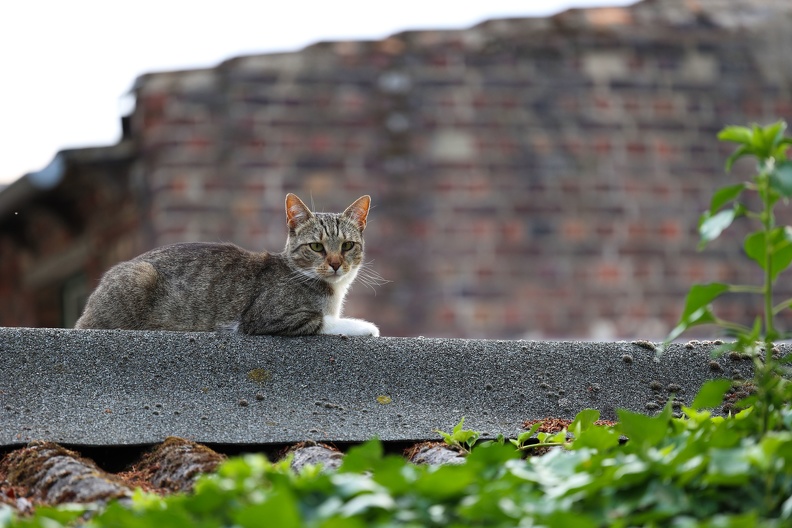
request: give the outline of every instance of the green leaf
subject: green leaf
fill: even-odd
[[[465,465],[471,468],[475,469],[479,467],[485,467],[491,469],[495,468],[500,464],[512,459],[520,458],[523,455],[518,451],[508,446],[503,446],[494,443],[479,446],[466,457]]]
[[[160,507],[148,508],[130,513],[129,509],[116,502],[109,505],[107,509],[94,519],[92,526],[103,527],[143,528],[147,526],[161,526],[182,527],[195,525],[195,518],[183,508],[179,498],[174,498],[169,504],[167,508]],[[43,526],[52,527],[49,523]]]
[[[439,430],[435,430],[443,439],[446,444],[450,446],[455,446],[454,438],[453,438],[452,434],[444,432]]]
[[[581,433],[590,429],[599,418],[600,416],[600,411],[593,409],[584,409],[577,414],[569,427],[570,432],[577,436]]]
[[[778,148],[782,143],[784,139],[784,132],[787,124],[783,121],[779,121],[770,125],[764,127],[754,124],[749,132],[750,136],[749,141],[745,143],[744,139],[747,137],[744,132],[737,132],[732,136],[741,138],[741,140],[736,142],[741,143],[747,148],[749,152],[759,158],[761,161],[773,157]]]
[[[766,259],[768,250],[771,254],[770,264],[771,268],[771,280],[774,281],[779,273],[787,269],[792,261],[792,228],[786,227],[779,227],[772,230],[769,235],[769,249],[765,237],[765,232],[759,231],[751,234],[746,237],[744,244],[744,249],[747,255],[758,264],[762,269],[766,269],[767,264]]]
[[[567,429],[563,429],[555,433],[548,433],[544,441],[544,442],[554,444],[562,444],[566,442],[567,438]]]
[[[728,126],[718,133],[717,138],[721,141],[733,142],[745,144],[750,144],[753,136],[753,131],[749,128],[741,126]]]
[[[544,518],[545,522],[541,525],[563,527],[588,528],[595,528],[601,525],[594,520],[586,516],[582,513],[578,513],[556,510]]]
[[[381,442],[375,438],[357,446],[350,448],[343,460],[341,465],[338,470],[339,473],[354,472],[361,472],[369,470],[375,464],[382,459],[383,453],[383,448]]]
[[[685,494],[683,490],[671,483],[658,480],[654,480],[649,482],[645,493],[638,503],[638,507],[646,511],[643,520],[655,519],[657,520],[667,518],[673,516],[690,507],[690,498]]]
[[[223,492],[221,488],[226,490],[234,489],[234,485],[228,485],[228,479],[218,480],[209,475],[204,475],[198,481],[194,489],[194,496],[200,499],[192,501],[185,504],[185,508],[193,515],[200,517],[205,516],[217,511],[221,511],[227,501],[227,495]],[[143,495],[139,498],[135,497],[135,506],[140,508],[155,509],[158,507],[156,503],[152,502],[153,498],[149,495]],[[159,507],[165,507],[162,503],[163,499],[159,497],[160,503]],[[245,484],[241,484],[235,489],[242,489]]]
[[[461,465],[451,465],[441,466],[433,470],[422,473],[421,477],[416,482],[413,489],[428,498],[435,499],[444,499],[452,497],[461,493],[476,480],[476,472],[465,464]]]
[[[467,430],[462,428],[464,423],[465,418],[463,416],[460,421],[454,426],[451,434],[438,430],[434,431],[442,436],[447,444],[453,447],[462,447],[467,446],[468,449],[472,447],[477,441],[480,436],[480,432],[472,430]]]
[[[786,122],[780,121],[765,127],[754,125],[750,128],[738,126],[727,127],[718,134],[718,138],[722,141],[727,141],[741,144],[736,150],[726,161],[726,170],[730,171],[735,161],[743,156],[751,154],[757,156],[761,161],[776,155],[785,140],[784,133],[786,126]]]
[[[765,236],[763,232],[757,231],[746,236],[744,243],[744,249],[748,257],[756,262],[764,269],[766,265],[765,259],[766,253],[765,244]]]
[[[288,528],[298,528],[303,527],[297,502],[292,493],[287,490],[281,489],[269,494],[265,502],[245,506],[233,515],[234,524],[246,528],[254,528],[262,526],[262,520],[266,519],[267,525]],[[169,526],[177,526],[175,523]],[[166,526],[166,523],[159,526]]]
[[[709,484],[736,486],[745,484],[749,482],[752,476],[751,467],[749,463],[744,457],[744,450],[740,448],[734,448],[732,449],[712,449],[710,455],[710,460],[705,481]]]
[[[702,285],[694,285],[690,290],[686,298],[686,304],[677,326],[669,333],[664,342],[663,348],[669,343],[678,337],[690,327],[698,325],[715,323],[716,319],[709,306],[712,301],[719,296],[729,290],[729,285],[721,283],[710,283]]]
[[[543,422],[535,422],[532,426],[528,431],[525,431],[519,434],[516,439],[510,439],[510,442],[519,449],[525,447],[526,443],[531,438],[535,435],[541,426]]]
[[[692,408],[698,410],[706,408],[712,408],[719,407],[723,402],[723,397],[732,385],[731,381],[724,379],[709,380],[703,385],[697,394],[692,404]]]
[[[319,526],[322,528],[367,528],[370,524],[359,518],[339,517],[335,517],[325,520],[323,520]]]
[[[344,516],[348,517],[361,516],[371,510],[393,510],[396,506],[394,499],[387,493],[382,492],[378,493],[367,493],[356,496],[349,500],[341,509],[340,513]],[[260,517],[259,522],[256,526],[261,527],[261,519],[267,517]],[[274,523],[270,526],[280,526],[278,523]]]
[[[660,443],[669,431],[669,413],[665,410],[670,410],[670,406],[666,406],[663,412],[656,416],[652,417],[622,409],[617,409],[618,420],[620,429],[629,439],[629,443],[640,445],[656,446]]]
[[[532,425],[533,426],[529,429],[530,430],[523,433],[521,433],[518,437],[518,439],[523,438],[527,439],[531,437],[538,432],[542,424],[542,422],[537,422]]]
[[[714,193],[711,202],[709,212],[714,215],[718,211],[727,203],[738,198],[745,189],[747,184],[743,183],[740,183],[734,185],[726,186],[719,189]]]
[[[683,321],[692,321],[702,318],[701,309],[706,307],[716,298],[729,290],[729,285],[722,283],[710,283],[708,284],[700,284],[692,286],[686,298],[684,310],[680,319]]]
[[[700,238],[699,249],[703,248],[707,243],[718,238],[723,231],[730,226],[733,221],[738,215],[738,208],[722,210],[712,216],[711,211],[705,211],[702,215],[699,222],[699,230]]]
[[[572,449],[592,448],[602,451],[615,447],[619,444],[620,435],[612,427],[602,426],[594,426],[581,433],[579,437],[576,437],[572,445]]]
[[[454,436],[461,431],[464,423],[465,417],[463,416],[460,420],[453,428],[453,434]]]
[[[763,159],[767,157],[768,144],[763,129],[757,124],[753,124],[752,127],[751,148],[755,156],[761,159]]]
[[[57,506],[38,506],[35,511],[36,517],[40,519],[46,519],[53,522],[43,522],[39,525],[33,525],[36,526],[49,527],[62,525],[66,526],[70,525],[82,516],[93,509],[89,505],[73,503],[67,503]],[[119,510],[127,511],[124,508],[118,507]],[[0,522],[3,517],[0,514]],[[0,524],[1,527],[6,525]]]
[[[415,479],[416,467],[406,461],[402,456],[391,455],[384,458],[374,466],[372,478],[377,483],[388,488],[394,494],[408,493],[411,488],[413,479]]]
[[[781,511],[781,519],[787,520],[792,519],[792,496],[791,496],[785,500],[782,506]]]
[[[784,121],[779,121],[767,126],[762,129],[762,145],[765,150],[765,155],[762,157],[770,157],[775,149],[779,146],[784,137],[784,133],[787,126]]]
[[[784,161],[775,165],[775,168],[770,175],[770,186],[783,197],[786,198],[792,197],[792,162],[788,161]]]
[[[751,149],[746,146],[741,146],[733,152],[727,159],[725,163],[725,171],[730,172],[732,168],[734,163],[739,159],[743,157],[752,153]]]

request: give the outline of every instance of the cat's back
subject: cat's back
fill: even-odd
[[[262,262],[272,255],[265,253],[255,253],[244,249],[232,243],[187,242],[167,245],[153,249],[130,260],[129,262],[144,261],[157,266],[168,266],[183,265],[197,261],[204,261],[209,264],[213,261],[221,265],[227,262]]]
[[[282,256],[263,252],[252,252],[230,243],[198,243],[179,243],[154,249],[133,259],[132,263],[143,262],[150,264],[156,271],[160,280],[172,293],[178,295],[181,288],[188,289],[194,297],[204,291],[213,300],[223,299],[229,302],[255,287],[254,283],[266,276],[271,280],[289,271]]]
[[[130,328],[211,330],[240,311],[260,289],[262,280],[284,274],[282,258],[278,255],[252,252],[229,243],[200,243],[174,244],[157,248],[115,266],[108,271],[88,301],[85,312],[77,323],[76,328]]]

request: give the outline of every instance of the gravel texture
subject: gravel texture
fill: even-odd
[[[603,419],[615,419],[617,407],[648,413],[655,412],[671,392],[688,404],[704,380],[716,377],[751,377],[751,362],[732,357],[711,358],[712,343],[673,344],[659,360],[648,342],[559,342],[321,336],[303,338],[251,337],[239,334],[0,328],[0,446],[17,445],[36,439],[76,445],[126,445],[158,443],[172,435],[204,443],[246,444],[362,441],[376,436],[383,440],[439,440],[436,429],[448,431],[465,416],[465,427],[493,435],[516,436],[526,420],[548,417],[571,418],[582,408],[600,409]]]

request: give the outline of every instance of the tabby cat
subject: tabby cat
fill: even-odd
[[[232,244],[208,243],[181,243],[158,248],[115,266],[108,271],[88,300],[84,313],[75,328],[198,331],[232,330],[247,334],[264,334],[288,336],[319,334],[338,334],[362,336],[379,336],[378,326],[364,320],[340,317],[346,293],[362,266],[364,245],[363,234],[370,205],[370,196],[360,197],[342,213],[313,213],[295,194],[287,194],[286,201],[288,235],[285,250],[278,254],[250,252]]]

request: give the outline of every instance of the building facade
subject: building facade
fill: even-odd
[[[0,193],[0,325],[55,326],[72,324],[79,305],[107,267],[155,246],[182,241],[229,241],[250,249],[280,251],[285,241],[284,195],[292,191],[320,210],[340,210],[364,193],[374,198],[365,237],[370,265],[390,282],[372,290],[360,284],[352,288],[346,312],[379,323],[385,335],[509,338],[663,338],[680,314],[687,290],[695,282],[757,283],[761,278],[738,248],[749,224],[739,225],[705,251],[697,252],[697,220],[715,189],[750,175],[751,164],[739,164],[731,175],[724,174],[723,163],[733,146],[716,142],[716,134],[724,125],[792,119],[792,61],[784,51],[792,47],[792,12],[786,2],[647,0],[631,7],[573,10],[549,18],[492,20],[463,30],[404,32],[376,42],[325,42],[296,52],[239,57],[209,69],[146,74],[134,84],[135,110],[125,118],[125,136],[117,146],[63,152],[54,161],[55,183],[35,184],[30,174]],[[735,295],[715,306],[721,316],[747,322],[760,307],[757,299]],[[779,294],[792,294],[782,275]]]

